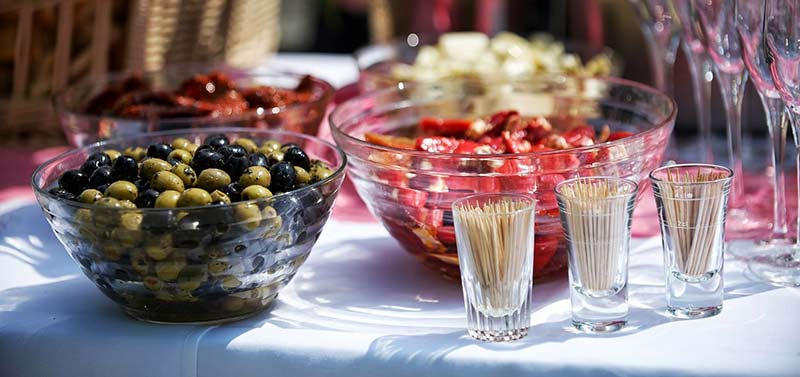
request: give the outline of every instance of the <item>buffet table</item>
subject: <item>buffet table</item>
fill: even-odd
[[[716,317],[689,321],[672,319],[666,315],[660,238],[654,236],[633,239],[630,263],[630,323],[624,331],[607,335],[590,335],[572,331],[566,277],[535,284],[531,334],[521,341],[507,344],[488,344],[468,338],[460,283],[445,280],[403,251],[380,225],[370,220],[346,186],[332,216],[310,256],[291,283],[281,292],[271,310],[232,324],[212,326],[147,324],[130,319],[85,278],[55,238],[28,188],[0,186],[0,376],[257,376],[268,375],[329,376],[553,375],[732,376],[797,376],[800,370],[800,290],[769,286],[750,277],[741,261],[726,260],[724,310]],[[324,69],[318,74],[340,86],[354,80],[355,70],[343,56],[280,56],[277,63],[296,68],[305,61],[309,70]],[[3,167],[3,176],[13,182],[24,182],[25,171]]]

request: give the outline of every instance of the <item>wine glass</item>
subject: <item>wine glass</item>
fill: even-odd
[[[653,69],[653,80],[657,88],[671,96],[673,95],[673,68],[679,43],[678,22],[674,20],[667,0],[629,0],[637,13],[642,31],[647,41],[647,47]]]
[[[765,59],[769,64],[771,76],[775,86],[788,107],[794,128],[795,142],[800,151],[800,21],[800,0],[767,0],[765,9],[764,42],[767,46]],[[749,267],[758,277],[775,284],[796,287],[800,286],[800,219],[798,225],[798,244],[791,248],[786,248],[780,252],[756,257],[749,261]],[[798,155],[798,164],[800,170],[800,155]]]
[[[790,245],[795,242],[788,233],[785,185],[786,175],[784,169],[784,161],[786,134],[788,127],[788,120],[785,115],[785,105],[772,80],[764,42],[764,14],[765,0],[737,0],[736,7],[736,27],[740,38],[745,65],[757,90],[765,111],[768,129],[771,141],[771,153],[770,166],[774,171],[772,183],[774,196],[773,209],[772,233],[765,246],[782,245]]]
[[[720,87],[726,114],[729,162],[734,175],[729,204],[727,231],[733,238],[747,238],[762,225],[745,208],[742,150],[741,106],[747,75],[742,57],[742,51],[735,25],[735,0],[691,0],[698,16],[707,45],[707,52],[711,58]],[[748,257],[731,249],[732,254],[743,257]]]
[[[692,83],[696,114],[699,128],[698,132],[700,141],[701,157],[708,163],[713,163],[712,132],[711,107],[711,84],[713,80],[712,63],[706,52],[706,42],[698,19],[695,15],[695,10],[691,0],[672,0],[672,5],[681,26],[683,43],[681,44],[688,63]]]

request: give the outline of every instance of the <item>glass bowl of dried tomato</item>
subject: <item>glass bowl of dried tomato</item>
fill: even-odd
[[[54,96],[54,105],[68,142],[76,147],[102,140],[140,135],[147,132],[210,127],[245,127],[263,129],[278,129],[315,135],[334,92],[333,87],[325,81],[312,76],[285,72],[255,73],[223,67],[204,65],[176,65],[157,72],[135,73],[112,73],[100,78],[91,78],[66,89]]]
[[[369,93],[341,103],[328,118],[334,139],[347,155],[350,168],[349,176],[371,212],[404,248],[444,275],[458,279],[458,263],[451,205],[454,200],[476,193],[497,192],[526,193],[537,199],[537,215],[535,225],[534,272],[536,279],[565,269],[567,264],[564,240],[554,190],[555,184],[579,176],[619,176],[644,184],[649,171],[659,166],[675,121],[676,105],[670,97],[648,86],[618,78],[591,78],[559,75],[535,77],[529,80],[490,85],[482,81],[459,79],[433,84],[405,84],[393,89]]]

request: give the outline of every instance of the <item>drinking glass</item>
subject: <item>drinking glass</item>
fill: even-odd
[[[529,196],[518,194],[477,194],[454,201],[452,206],[460,270],[468,323],[468,333],[475,339],[487,341],[507,341],[521,339],[527,335],[530,324],[529,306],[531,301],[532,289],[535,200]]]
[[[711,83],[713,79],[713,72],[712,63],[706,51],[706,44],[699,20],[691,0],[672,0],[672,4],[681,26],[683,43],[681,45],[687,60],[691,78],[698,125],[698,132],[701,158],[709,163],[713,163],[712,125],[711,112]]]
[[[707,45],[707,52],[711,58],[720,87],[726,114],[729,163],[734,173],[730,203],[728,231],[736,238],[747,238],[762,225],[756,218],[745,209],[744,186],[743,176],[741,106],[747,75],[742,56],[742,51],[735,25],[735,0],[691,0],[698,14]]]
[[[630,180],[612,177],[583,177],[564,181],[554,187],[567,243],[569,266],[570,293],[573,327],[586,332],[607,332],[619,330],[626,324],[628,312],[628,294],[627,287],[631,221],[638,185]]]
[[[721,311],[723,302],[723,285],[724,238],[727,201],[733,171],[721,166],[701,164],[682,164],[659,168],[650,173],[650,179],[658,208],[662,239],[666,284],[667,311],[674,316],[681,318],[700,318],[716,315]]]
[[[671,96],[673,95],[673,68],[679,43],[678,25],[677,20],[674,20],[667,0],[629,0],[636,11],[642,31],[646,39],[648,51],[653,69],[652,74],[654,83],[657,88]]]
[[[736,247],[750,248],[755,251],[772,248],[772,246],[792,244],[794,241],[788,233],[787,218],[787,207],[785,187],[786,175],[784,169],[784,161],[786,134],[788,127],[788,120],[785,114],[785,106],[772,80],[769,64],[766,54],[766,46],[764,42],[764,34],[765,0],[737,0],[736,24],[741,43],[745,66],[750,74],[750,78],[757,90],[766,114],[767,125],[771,141],[771,151],[770,166],[774,172],[771,184],[774,192],[772,231],[770,238],[757,247],[753,245],[740,244]]]
[[[800,0],[766,0],[764,37],[767,48],[766,55],[766,60],[769,64],[772,79],[781,97],[788,107],[788,112],[792,120],[796,145],[800,152],[800,21]],[[758,256],[749,261],[749,269],[764,280],[778,285],[800,287],[800,216],[798,222],[798,234],[797,242],[794,246],[772,254]],[[800,154],[798,154],[798,169],[800,172]],[[800,208],[800,195],[798,195],[798,208]]]

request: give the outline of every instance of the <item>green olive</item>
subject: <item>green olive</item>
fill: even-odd
[[[177,202],[181,195],[181,193],[177,191],[171,190],[166,190],[159,195],[156,199],[154,206],[156,208],[173,208],[177,207]]]
[[[219,204],[221,203],[226,204],[230,204],[231,202],[230,198],[226,194],[219,190],[215,190],[210,194],[212,199],[212,203]]]
[[[111,242],[113,243],[108,243],[104,244],[101,248],[101,252],[103,256],[105,256],[109,260],[115,261],[120,259],[124,253],[124,249],[122,245],[116,242]]]
[[[259,208],[256,204],[252,203],[243,203],[234,207],[234,215],[237,221],[239,221],[242,225],[251,230],[256,229],[258,226],[261,219],[261,214]]]
[[[148,261],[145,253],[141,250],[133,250],[130,256],[131,264],[134,270],[141,275],[144,275],[148,273],[150,265]]]
[[[250,200],[264,198],[268,198],[273,196],[270,190],[263,186],[259,185],[251,185],[242,190],[241,196],[243,200]]]
[[[231,266],[227,262],[218,260],[214,260],[208,263],[208,271],[212,276],[216,276],[228,270]]]
[[[207,280],[207,275],[198,273],[188,274],[184,274],[178,280],[178,288],[183,291],[188,292],[194,291],[201,286],[203,282]]]
[[[88,204],[92,204],[103,198],[103,194],[99,191],[95,189],[85,189],[78,197],[78,201]]]
[[[293,166],[295,171],[296,177],[296,183],[305,185],[306,184],[310,183],[311,179],[311,177],[310,173],[301,167],[297,166]]]
[[[261,216],[263,220],[265,231],[262,237],[267,238],[271,238],[275,236],[280,232],[282,225],[282,218],[278,215],[276,210],[270,206],[266,206],[261,212]]]
[[[333,174],[333,171],[327,167],[323,165],[312,165],[309,173],[310,173],[311,182],[313,183],[318,182],[327,178]]]
[[[121,227],[118,227],[113,229],[110,235],[110,238],[116,241],[120,246],[125,247],[132,247],[137,245],[141,239],[141,234],[137,231]]]
[[[183,192],[184,188],[184,184],[182,180],[178,176],[173,173],[169,171],[159,171],[153,175],[150,181],[151,187],[158,191],[162,191],[171,190],[179,192]]]
[[[228,275],[221,278],[221,286],[225,289],[234,289],[240,287],[242,284],[240,280],[234,276],[230,275]]]
[[[133,231],[139,230],[143,219],[142,213],[138,212],[125,212],[120,217],[120,225],[125,229]]]
[[[171,168],[171,172],[177,176],[181,179],[185,187],[193,186],[197,179],[197,176],[195,172],[192,167],[185,163],[180,163]]]
[[[141,177],[146,180],[150,180],[152,176],[156,173],[160,171],[170,171],[172,165],[166,161],[158,158],[148,158],[142,162],[140,170]]]
[[[269,164],[272,165],[276,164],[283,161],[284,157],[284,153],[276,150],[277,151],[273,151],[266,155]]]
[[[106,196],[96,201],[95,204],[101,207],[110,208],[121,208],[121,206],[119,200],[115,198]]]
[[[177,207],[185,207],[204,206],[210,204],[212,201],[212,197],[207,191],[200,188],[191,188],[184,191],[180,196],[177,203]]]
[[[122,154],[118,151],[113,149],[109,149],[102,152],[104,153],[109,157],[112,162],[118,157]]]
[[[210,168],[202,171],[199,175],[194,186],[204,189],[209,192],[219,189],[221,189],[231,183],[231,178],[226,172],[220,169]]]
[[[264,167],[260,166],[251,166],[244,170],[239,180],[240,185],[245,188],[252,185],[260,185],[265,187],[269,187],[271,180],[271,176],[268,169]]]
[[[84,208],[82,208],[77,210],[74,217],[76,222],[80,224],[90,224],[92,220],[92,211],[88,209]]]
[[[154,238],[149,238],[145,241],[145,245],[144,249],[147,255],[151,258],[158,261],[166,259],[173,251],[173,248],[171,247],[172,241],[172,236],[169,234],[165,234]]]
[[[119,200],[120,208],[127,209],[135,209],[137,208],[136,204],[129,200]]]
[[[155,263],[155,269],[157,277],[162,280],[167,280],[167,281],[176,279],[180,273],[186,265],[185,260],[169,258],[171,259]]]
[[[136,186],[132,183],[127,181],[116,181],[111,184],[105,191],[104,195],[107,197],[111,197],[120,200],[125,200],[134,201],[138,195],[138,190]]]
[[[187,151],[189,151],[186,147],[192,144],[192,142],[185,138],[180,137],[172,140],[171,144],[174,149],[179,149]]]
[[[280,149],[282,145],[278,141],[272,140],[268,140],[262,144],[262,148],[267,149],[271,151],[281,150]]]
[[[189,164],[191,162],[192,158],[193,157],[191,153],[185,150],[181,149],[175,149],[168,155],[168,159],[173,160],[179,161],[185,164]]]
[[[146,151],[144,148],[140,147],[136,146],[138,147],[129,147],[125,149],[122,153],[123,155],[131,157],[138,161],[142,160],[146,155]]]
[[[235,144],[243,147],[248,153],[252,153],[258,150],[258,146],[253,140],[246,138],[239,138],[233,143]]]
[[[233,313],[238,312],[243,308],[246,303],[246,300],[242,298],[233,296],[224,297],[222,301],[222,309],[229,313]]]

